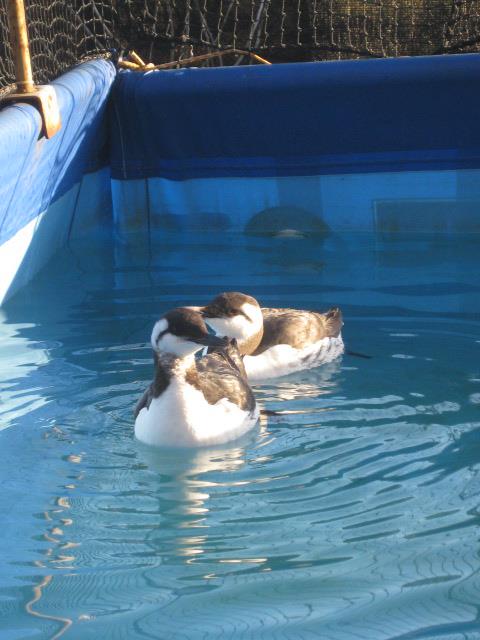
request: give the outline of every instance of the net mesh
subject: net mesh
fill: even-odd
[[[480,0],[110,0],[25,0],[35,82],[47,82],[86,56],[101,55],[110,50],[135,49],[146,59],[158,63],[190,57],[195,54],[237,48],[255,52],[274,62],[431,54],[476,51],[480,49]],[[14,82],[14,68],[8,35],[7,0],[0,0],[0,88]],[[239,59],[225,58],[204,64],[238,63]]]
[[[94,0],[25,0],[26,17],[28,27],[33,75],[36,83],[46,83],[87,56],[102,55],[117,44],[114,29],[115,9],[113,3]],[[0,88],[5,87],[14,82],[14,73],[13,53],[9,37],[7,0],[0,0]]]

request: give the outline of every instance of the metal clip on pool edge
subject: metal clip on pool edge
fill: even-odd
[[[14,52],[16,73],[16,90],[5,97],[4,102],[29,102],[39,110],[42,120],[42,133],[48,138],[52,137],[61,129],[61,119],[55,89],[50,85],[42,85],[36,86],[33,81],[24,4],[24,0],[9,0],[9,23],[12,48]]]

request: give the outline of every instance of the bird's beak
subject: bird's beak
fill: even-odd
[[[203,335],[205,336],[199,337],[189,338],[190,341],[204,346],[211,347],[226,347],[229,341],[228,338],[222,337],[218,337],[214,335],[208,334]]]
[[[184,308],[199,312],[204,318],[213,318],[218,317],[217,315],[213,313],[208,310],[208,306],[186,306]]]
[[[216,318],[221,317],[208,309],[208,305],[203,307],[198,307],[198,310],[204,318],[208,320],[210,318]]]

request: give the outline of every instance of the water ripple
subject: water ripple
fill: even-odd
[[[35,303],[19,300],[3,320],[0,360],[9,364],[2,379],[2,449],[5,453],[1,484],[5,569],[0,576],[0,618],[9,638],[162,638],[187,640],[229,638],[364,640],[479,637],[480,566],[476,544],[480,522],[480,450],[478,320],[472,320],[478,286],[473,275],[477,257],[465,255],[462,283],[453,302],[439,259],[427,264],[421,278],[436,279],[438,299],[411,273],[408,241],[403,246],[407,256],[403,264],[393,247],[356,241],[341,249],[327,242],[321,249],[325,267],[309,275],[292,267],[317,259],[318,245],[302,246],[300,253],[259,240],[257,245],[232,246],[225,259],[235,255],[245,273],[238,281],[200,254],[210,248],[196,240],[193,262],[185,261],[186,247],[168,243],[149,261],[148,283],[142,263],[125,265],[118,246],[107,281],[81,278],[88,291],[52,289],[51,277],[68,277],[55,263],[29,295]],[[158,451],[143,446],[132,438],[132,408],[151,374],[147,327],[168,306],[206,299],[219,288],[242,289],[245,285],[268,304],[280,305],[287,299],[297,306],[337,303],[346,311],[345,338],[354,349],[374,356],[368,360],[347,356],[326,366],[254,387],[261,404],[282,414],[264,421],[241,440],[226,446],[194,451]],[[278,282],[268,286],[268,264],[278,269]],[[284,273],[280,266],[286,251],[290,268]],[[165,281],[164,265],[175,282]],[[356,266],[339,257],[349,254]]]

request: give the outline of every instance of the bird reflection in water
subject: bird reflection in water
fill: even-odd
[[[287,411],[282,411],[280,403],[286,401],[316,399],[322,396],[327,396],[335,392],[338,388],[339,377],[342,366],[341,358],[317,368],[300,372],[259,385],[254,385],[254,390],[261,403],[275,402],[274,408],[279,411],[280,415],[298,414],[308,412],[307,408],[294,408]],[[310,410],[316,412],[329,409],[316,406]]]
[[[187,449],[169,449],[157,448],[139,444],[139,458],[155,476],[155,490],[159,499],[160,525],[151,535],[150,544],[168,554],[172,558],[184,558],[186,563],[191,564],[200,556],[205,553],[209,544],[209,507],[210,493],[212,489],[223,488],[227,489],[248,484],[247,480],[235,479],[232,475],[247,464],[247,448],[252,441],[251,434],[245,436],[234,446]],[[256,430],[256,448],[261,445],[269,435],[265,419],[261,421]],[[187,534],[192,529],[192,535]]]

